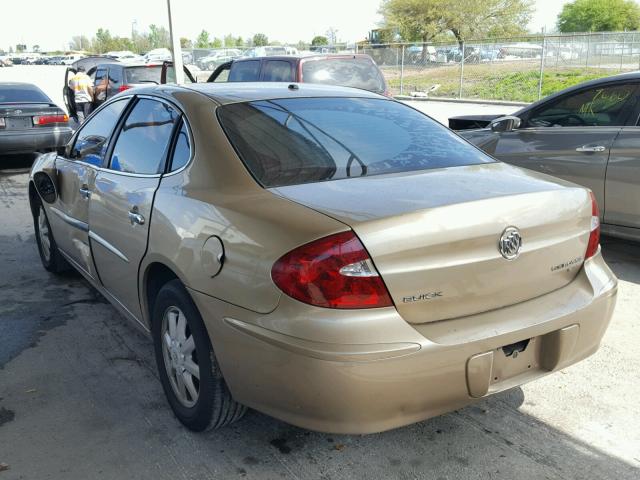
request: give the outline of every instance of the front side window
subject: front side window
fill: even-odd
[[[228,137],[246,166],[259,183],[266,187],[272,187],[392,173],[487,163],[492,159],[429,117],[401,103],[379,99],[357,98],[296,98],[229,104],[218,109],[219,120]]]
[[[600,86],[570,94],[553,101],[533,112],[528,121],[528,127],[569,127],[592,126],[620,126],[624,125],[633,94],[636,89],[634,84]]]
[[[102,166],[105,155],[107,150],[109,137],[115,126],[121,114],[128,102],[128,99],[122,99],[109,104],[102,109],[86,122],[82,126],[81,130],[78,133],[73,149],[74,153],[73,157],[77,159],[98,167]]]
[[[179,118],[178,112],[165,103],[154,100],[143,98],[136,103],[124,123],[116,141],[111,158],[110,167],[113,170],[131,173],[144,174],[154,174],[162,172],[168,146],[174,126]]]
[[[260,60],[252,60],[250,61],[245,61],[233,63],[229,74],[228,81],[231,82],[250,82],[259,80]]]

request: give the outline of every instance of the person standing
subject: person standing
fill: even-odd
[[[85,73],[84,67],[79,66],[76,73],[69,81],[69,87],[74,94],[74,98],[78,123],[82,124],[87,116],[90,115],[94,92],[93,80]]]

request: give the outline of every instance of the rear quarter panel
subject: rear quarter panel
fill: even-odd
[[[193,158],[185,169],[163,177],[155,198],[150,227],[148,250],[140,270],[141,293],[145,291],[145,271],[152,262],[160,262],[171,268],[187,287],[253,311],[264,313],[275,310],[282,292],[271,281],[271,267],[280,256],[297,246],[326,235],[346,230],[345,225],[322,214],[279,197],[265,190],[254,181],[230,145],[215,116],[215,104],[196,95],[186,94],[183,100],[193,135]],[[224,264],[218,275],[207,266],[207,259],[203,258],[203,247],[206,240],[215,235],[223,241],[225,258]]]

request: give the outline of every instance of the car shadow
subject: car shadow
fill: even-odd
[[[640,243],[616,238],[603,236],[601,240],[602,255],[609,266],[618,278],[622,280],[638,284],[640,283],[640,270],[638,267],[638,261],[640,258]]]

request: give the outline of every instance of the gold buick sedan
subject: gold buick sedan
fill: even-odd
[[[248,407],[307,429],[343,433],[379,432],[442,414],[576,363],[596,351],[614,310],[618,282],[599,253],[599,209],[589,189],[497,161],[428,117],[403,104],[366,91],[318,85],[237,83],[144,87],[119,94],[92,114],[63,149],[40,157],[32,168],[29,195],[39,252],[45,269],[55,273],[74,267],[124,315],[152,335],[162,385],[172,410],[183,424],[196,431],[224,426],[240,418]]]

